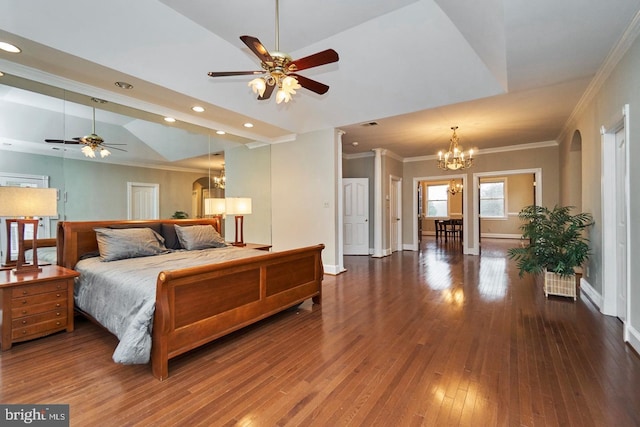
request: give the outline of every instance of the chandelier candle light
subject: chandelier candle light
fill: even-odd
[[[462,182],[458,183],[454,180],[451,180],[448,187],[448,190],[451,195],[454,195],[460,192],[462,192],[463,188],[463,186]]]
[[[467,156],[458,145],[458,137],[456,133],[458,126],[450,127],[453,131],[448,151],[444,154],[441,150],[438,154],[438,168],[445,170],[454,170],[465,169],[471,166],[473,162],[473,150],[469,150]]]

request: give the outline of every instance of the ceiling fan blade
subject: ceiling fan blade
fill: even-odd
[[[288,74],[295,77],[300,85],[305,88],[316,93],[321,94],[325,94],[329,90],[329,86],[319,82],[297,74],[292,74]]]
[[[274,85],[267,85],[265,91],[263,95],[258,97],[257,99],[260,100],[265,100],[269,99],[273,92],[275,87],[275,83]]]
[[[79,144],[79,141],[71,140],[53,139],[45,139],[45,142],[50,143],[54,143],[73,144]]]
[[[298,71],[314,67],[331,63],[339,61],[338,53],[332,49],[328,49],[296,60],[290,63],[290,69],[293,71]],[[292,68],[293,65],[296,68]]]
[[[273,62],[273,59],[268,51],[258,39],[254,37],[245,35],[239,37],[259,59],[263,62]]]
[[[266,72],[264,71],[232,71],[228,72],[208,72],[209,77],[221,77],[230,76],[251,75],[256,75],[263,74]]]
[[[128,151],[117,147],[113,147],[111,144],[107,145],[108,144],[102,144],[105,148],[112,149],[120,151],[126,152]],[[116,144],[119,145],[126,145],[124,144]]]

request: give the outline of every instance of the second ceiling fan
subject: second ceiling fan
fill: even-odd
[[[318,94],[324,94],[329,90],[329,86],[296,73],[303,70],[339,61],[338,53],[334,49],[329,49],[295,60],[289,55],[279,51],[279,2],[276,0],[276,20],[275,51],[269,52],[257,37],[245,35],[239,37],[261,61],[262,70],[250,71],[208,72],[209,77],[218,77],[248,75],[265,75],[254,79],[249,84],[260,100],[269,99],[276,87],[278,88],[276,95],[276,103],[289,102],[296,90],[302,87]]]
[[[45,139],[45,142],[50,143],[77,144],[82,144],[84,145],[81,150],[86,157],[95,158],[95,153],[97,150],[102,158],[109,156],[111,153],[107,148],[113,149],[126,152],[124,149],[115,147],[113,145],[126,145],[124,144],[106,144],[101,136],[96,134],[95,125],[95,106],[92,109],[92,133],[82,137],[76,137],[71,140],[55,139]]]

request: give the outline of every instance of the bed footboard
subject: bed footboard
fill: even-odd
[[[169,359],[297,304],[309,298],[320,304],[323,273],[321,254],[324,244],[309,247],[273,253],[254,258],[241,259],[220,264],[161,272],[158,277],[151,360],[153,376],[161,380],[168,378],[168,363]]]

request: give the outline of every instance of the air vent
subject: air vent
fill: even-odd
[[[364,127],[377,126],[378,124],[378,122],[373,121],[371,122],[363,123],[362,126]]]

